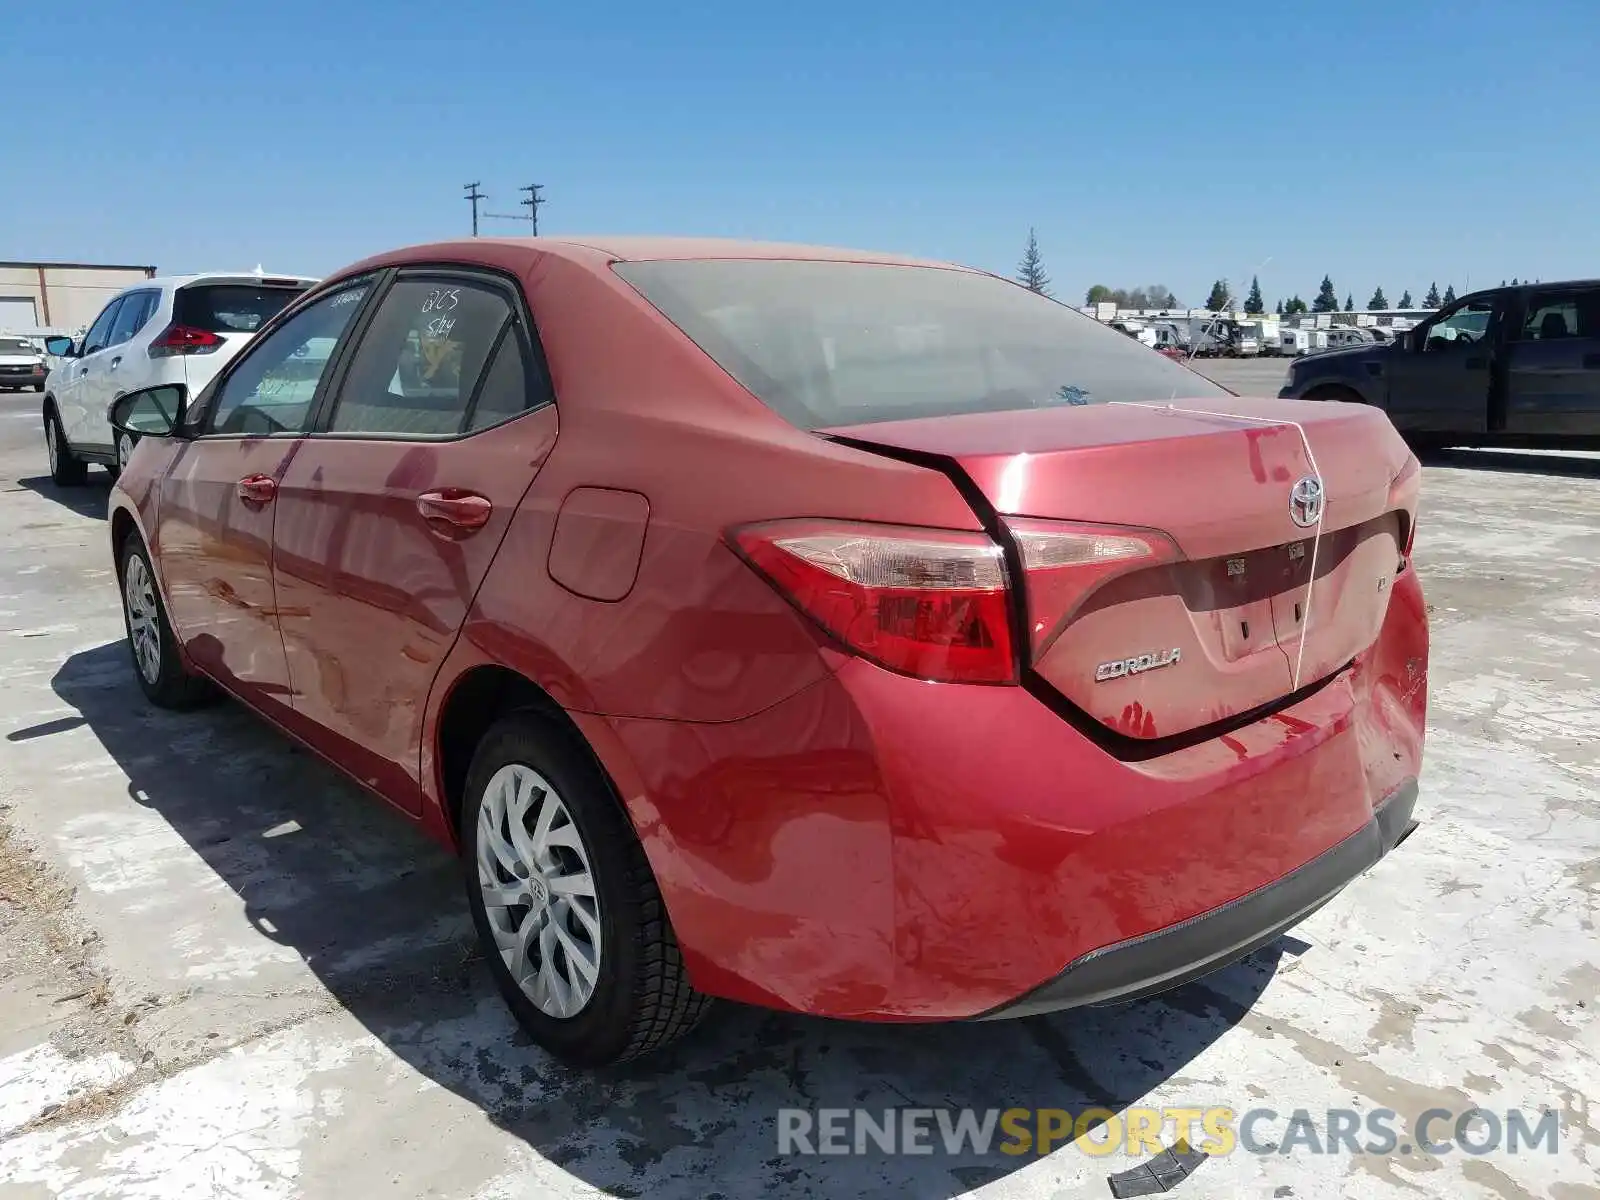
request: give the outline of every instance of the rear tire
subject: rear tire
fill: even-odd
[[[212,683],[184,668],[173,633],[168,621],[147,552],[137,534],[131,534],[124,541],[119,571],[125,621],[135,675],[146,697],[158,707],[174,710],[193,709],[217,697]]]
[[[713,1001],[692,988],[655,880],[641,846],[611,786],[589,754],[564,729],[530,712],[517,712],[496,721],[480,742],[468,773],[458,836],[468,902],[484,953],[501,994],[519,1022],[544,1049],[571,1065],[599,1066],[628,1060],[661,1048],[691,1030],[708,1013]]]
[[[74,455],[66,439],[56,410],[53,406],[46,411],[44,426],[48,461],[52,481],[58,486],[76,486],[84,484],[87,477],[87,464]]]

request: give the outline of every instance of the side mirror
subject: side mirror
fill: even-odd
[[[55,357],[74,357],[74,346],[73,339],[67,336],[53,335],[43,339],[46,352]]]
[[[172,384],[142,389],[126,393],[113,401],[108,410],[108,420],[114,430],[140,437],[171,437],[180,429],[187,408],[188,392],[184,385]]]

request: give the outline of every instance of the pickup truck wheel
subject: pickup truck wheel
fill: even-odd
[[[53,406],[46,411],[44,429],[48,461],[52,481],[58,486],[74,486],[83,484],[87,477],[87,465],[75,456],[65,438],[58,416]]]

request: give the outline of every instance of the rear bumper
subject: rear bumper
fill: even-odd
[[[1325,901],[1393,845],[1407,824],[1421,764],[1426,705],[1427,621],[1421,591],[1409,570],[1396,579],[1379,641],[1350,667],[1286,709],[1211,739],[1141,761],[1122,761],[1089,741],[1022,688],[927,684],[893,675],[859,659],[844,660],[828,677],[755,716],[719,724],[574,715],[618,787],[650,861],[692,979],[700,990],[748,1003],[833,1017],[889,1021],[961,1020],[1124,998],[1169,987],[1251,951]]]
[[[1163,992],[1215,971],[1265,946],[1321,907],[1391,850],[1412,830],[1412,814],[1418,790],[1414,778],[1397,789],[1375,810],[1373,820],[1297,870],[1234,901],[1173,926],[1084,954],[1046,984],[975,1019],[990,1020],[1025,1017],[1070,1008],[1129,1001]]]

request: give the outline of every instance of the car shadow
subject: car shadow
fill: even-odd
[[[113,477],[104,468],[91,467],[86,482],[82,485],[65,487],[55,484],[48,475],[17,479],[17,486],[34,492],[57,503],[81,516],[104,519],[107,511],[109,489]]]
[[[1453,447],[1427,450],[1419,456],[1424,466],[1543,475],[1562,478],[1600,478],[1600,453],[1554,454],[1505,449]]]
[[[480,1109],[491,1121],[572,1175],[613,1196],[706,1197],[710,1174],[733,1194],[953,1196],[1011,1174],[1035,1156],[972,1152],[834,1157],[779,1154],[778,1110],[858,1107],[1002,1110],[1010,1108],[1123,1109],[1174,1077],[1248,1012],[1273,976],[1282,955],[1306,949],[1291,937],[1227,969],[1155,1000],[1010,1022],[896,1026],[824,1021],[723,1004],[688,1038],[657,1055],[621,1068],[588,1072],[566,1068],[532,1045],[513,1022],[476,951],[455,860],[408,823],[233,703],[189,715],[157,711],[145,702],[133,678],[124,641],[72,654],[52,677],[55,693],[76,711],[128,776],[130,800],[157,812],[239,898],[259,935],[296,951],[337,1001],[400,1060]],[[1177,1102],[1193,1105],[1241,1103],[1234,1091],[1199,1081]],[[1093,1176],[1133,1165],[1121,1156],[1090,1166]],[[1080,1173],[1086,1161],[1069,1149],[1060,1169]]]

